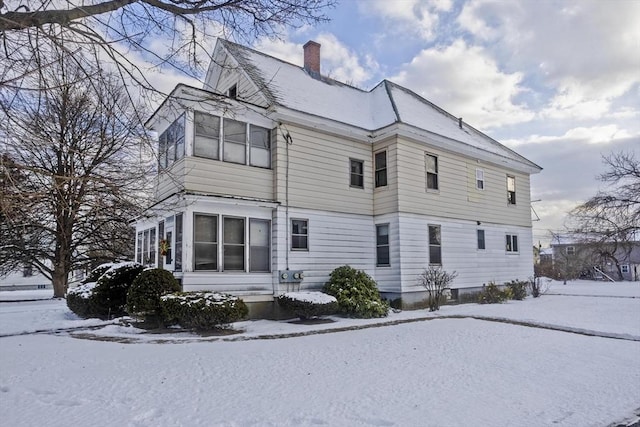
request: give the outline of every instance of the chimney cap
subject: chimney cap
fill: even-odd
[[[308,40],[303,46],[303,48],[305,48],[309,45],[311,45],[319,47],[321,46],[321,44],[316,42],[312,40]]]

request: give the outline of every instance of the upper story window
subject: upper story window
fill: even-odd
[[[483,169],[476,169],[475,176],[476,174],[476,188],[479,190],[484,190],[485,186],[484,176],[484,172]]]
[[[438,160],[437,156],[429,154],[425,154],[426,183],[427,190],[438,190],[439,187],[438,182]]]
[[[375,188],[386,186],[387,184],[387,151],[382,151],[375,154],[375,160],[374,158],[375,168]]]
[[[507,252],[511,252],[513,253],[518,252],[518,237],[517,235],[513,235],[507,234],[506,237],[506,250]]]
[[[220,120],[220,118],[203,112],[196,111],[194,117],[195,122],[194,131],[194,155],[200,157],[215,159],[219,159]]]
[[[185,130],[184,125],[185,115],[183,114],[170,125],[159,137],[159,147],[158,158],[159,170],[165,169],[173,164],[177,160],[181,159],[184,155],[185,151],[184,146]]]
[[[513,176],[507,175],[507,196],[508,204],[512,204],[515,205],[516,203],[516,188],[515,177]]]
[[[271,168],[271,131],[266,128],[227,118],[221,119],[220,117],[197,111],[194,116],[195,125],[194,134],[194,156],[220,160],[220,153],[223,161],[267,168]]]
[[[350,186],[357,188],[364,188],[364,161],[355,159],[350,159]]]

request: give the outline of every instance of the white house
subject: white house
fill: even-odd
[[[530,205],[530,175],[541,171],[540,167],[409,90],[386,80],[367,92],[325,77],[320,74],[320,45],[310,40],[304,47],[304,68],[224,40],[217,40],[203,89],[178,85],[146,124],[159,135],[159,171],[154,204],[136,223],[136,260],[172,270],[185,290],[215,290],[235,294],[250,302],[272,302],[274,297],[290,289],[320,289],[333,269],[345,263],[369,273],[377,282],[382,295],[390,299],[401,297],[406,304],[425,297],[416,277],[430,264],[459,273],[453,284],[453,295],[476,290],[488,281],[502,282],[533,277],[532,235]],[[167,241],[167,255],[160,255],[158,249],[161,238]]]

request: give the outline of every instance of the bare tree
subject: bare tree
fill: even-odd
[[[53,283],[55,297],[64,297],[71,271],[94,261],[125,257],[130,258],[133,235],[129,222],[141,209],[155,162],[151,161],[145,133],[139,115],[144,112],[130,100],[119,78],[97,68],[93,69],[93,79],[86,76],[90,64],[77,65],[82,58],[76,55],[72,58],[62,52],[59,57],[53,58],[30,79],[38,80],[29,84],[40,89],[32,91],[17,90],[12,93],[11,110],[0,110],[1,131],[5,141],[0,146],[3,152],[2,181],[0,268],[6,273],[20,263],[31,264]]]
[[[599,178],[607,186],[594,196],[573,210],[570,215],[570,227],[573,233],[579,235],[581,242],[588,245],[601,262],[606,264],[610,263],[616,266],[618,279],[622,279],[621,261],[629,256],[632,249],[633,242],[640,240],[640,161],[633,152],[618,152],[603,157],[603,161],[608,168]]]
[[[147,79],[148,71],[143,64],[149,67],[169,67],[192,76],[198,76],[210,60],[209,44],[214,37],[234,38],[239,41],[248,41],[261,36],[277,36],[286,28],[327,21],[324,10],[335,5],[336,0],[99,0],[90,4],[79,0],[54,1],[50,0],[0,0],[0,51],[3,55],[0,67],[0,86],[22,86],[24,77],[37,72],[37,68],[48,64],[44,59],[51,51],[63,49],[70,53],[81,50],[85,56],[93,55],[92,66],[109,63],[116,66],[123,79],[145,89],[155,89]]]

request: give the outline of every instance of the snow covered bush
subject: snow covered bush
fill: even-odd
[[[321,292],[300,291],[302,292],[288,292],[278,297],[278,304],[302,320],[325,315],[337,314],[338,310],[338,304],[335,297]]]
[[[141,265],[134,262],[124,262],[126,263],[103,264],[92,271],[88,277],[98,277],[95,282],[88,282],[68,291],[67,298],[67,304],[70,310],[82,317],[112,318],[124,315],[128,290],[136,277],[144,269]]]
[[[163,269],[156,268],[142,271],[136,278],[128,291],[126,302],[126,310],[130,315],[141,318],[148,322],[157,322],[161,327],[162,319],[161,297],[167,294],[180,291],[180,285],[171,272]]]
[[[523,300],[527,296],[527,292],[528,282],[526,281],[513,280],[506,283],[507,288],[511,291],[511,299],[519,300]]]
[[[113,263],[106,263],[98,266],[89,272],[89,274],[83,279],[81,283],[84,284],[95,282],[97,282],[100,277],[108,270],[113,266]]]
[[[484,304],[501,303],[507,299],[509,299],[510,291],[508,288],[506,290],[502,290],[493,282],[489,282],[489,285],[483,285],[483,289],[478,295],[478,301],[480,304]]]
[[[242,299],[230,295],[213,292],[178,292],[161,296],[160,301],[164,322],[168,324],[173,324],[177,323],[183,327],[204,330],[220,327],[245,318],[248,313],[248,308]]]
[[[380,298],[376,283],[372,278],[363,271],[355,269],[347,265],[336,268],[331,272],[329,281],[324,285],[323,292],[333,296],[337,299],[340,312],[350,316],[364,318],[383,317],[387,316],[389,308],[388,303]]]
[[[428,305],[430,311],[434,311],[439,310],[441,304],[446,298],[446,293],[451,283],[457,276],[456,272],[449,273],[440,267],[430,266],[418,276],[418,281],[428,292]]]

